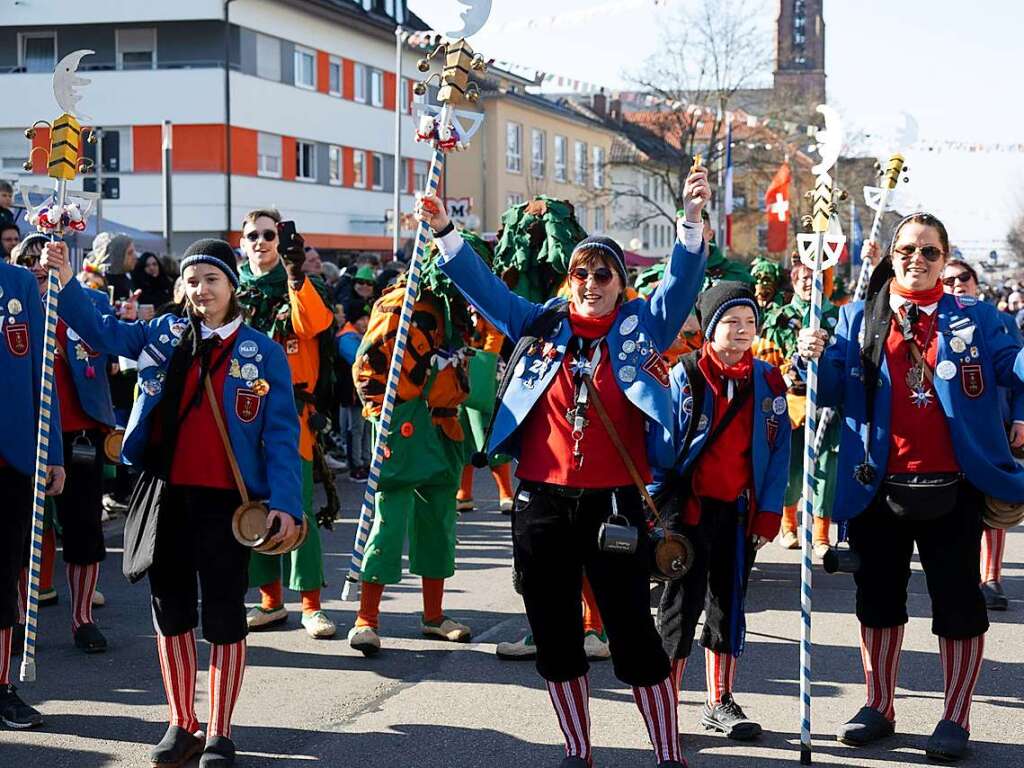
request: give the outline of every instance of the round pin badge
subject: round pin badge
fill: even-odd
[[[639,320],[637,315],[630,315],[624,319],[620,325],[619,329],[620,335],[630,335],[637,329]]]
[[[966,349],[966,344],[964,340],[958,337],[954,337],[950,342],[950,347],[954,353],[963,353]]]
[[[693,408],[693,397],[687,397],[682,404],[682,408],[684,412],[688,415],[692,414]]]
[[[81,337],[71,328],[67,328],[66,334],[68,340],[73,341],[78,341]]]
[[[957,370],[956,364],[949,360],[942,360],[936,368],[936,373],[940,379],[948,381],[955,377]]]
[[[702,431],[706,429],[708,425],[708,417],[704,414],[702,414],[698,422],[698,430]]]
[[[12,315],[18,314],[22,311],[23,307],[20,301],[16,298],[11,298],[7,305],[8,312]]]
[[[170,338],[167,334],[163,334],[159,336],[159,340],[160,342],[165,344],[169,342]]]
[[[782,396],[777,396],[772,402],[772,411],[777,415],[782,415],[787,412],[788,407],[786,398]]]
[[[632,383],[636,378],[636,368],[633,366],[624,366],[620,368],[618,375],[621,381],[627,384]]]
[[[171,334],[175,337],[180,337],[183,333],[186,327],[186,324],[178,322],[180,323],[173,323],[169,328]]]
[[[242,378],[248,381],[258,378],[259,372],[257,366],[251,363],[247,363],[241,366],[241,372]]]
[[[151,379],[144,382],[143,381],[142,388],[145,393],[150,396],[155,396],[161,392],[162,388],[162,384],[160,382]]]
[[[628,359],[628,355],[624,352],[620,352],[618,355],[618,359],[621,361],[624,361]]]
[[[762,401],[761,408],[764,414],[768,414],[772,412],[773,402],[771,397],[765,397]]]
[[[633,353],[636,348],[636,343],[631,339],[623,342],[622,347],[622,351],[627,354]]]
[[[248,358],[254,358],[258,353],[259,349],[257,344],[255,341],[247,340],[240,343],[238,347],[238,353],[241,357]]]

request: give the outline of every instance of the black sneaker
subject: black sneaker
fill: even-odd
[[[866,706],[861,708],[853,718],[838,729],[837,734],[837,741],[850,746],[864,746],[894,734],[895,730],[895,722],[889,720],[881,713],[875,709]]]
[[[74,632],[74,640],[76,647],[88,654],[101,653],[107,651],[107,643],[106,639],[97,626],[93,623],[87,623],[79,626],[78,630]]]
[[[8,727],[16,729],[27,729],[40,726],[44,722],[41,713],[28,705],[17,695],[15,686],[8,684],[0,687],[0,720]]]
[[[989,581],[981,584],[981,590],[984,597],[987,610],[1004,611],[1008,610],[1008,600],[999,581]]]
[[[194,734],[176,725],[170,725],[161,741],[150,750],[150,759],[154,766],[164,766],[176,768],[183,765],[193,756],[203,750],[204,743],[201,732]]]
[[[712,708],[705,703],[701,724],[707,729],[722,733],[731,739],[744,741],[754,739],[761,735],[762,731],[761,725],[747,718],[741,707],[736,703],[731,694],[724,694],[721,703]]]
[[[663,761],[658,763],[658,768],[688,768],[688,764],[685,759],[681,761],[669,760]]]
[[[222,736],[212,736],[207,740],[205,748],[199,762],[200,768],[229,768],[235,764],[235,746],[229,738]]]
[[[969,738],[969,732],[951,720],[944,719],[938,723],[926,745],[926,754],[930,758],[946,762],[957,761],[967,753]]]
[[[577,756],[566,756],[560,763],[559,768],[591,768],[592,764],[587,762],[585,759]]]

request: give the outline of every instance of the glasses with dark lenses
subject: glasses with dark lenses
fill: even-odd
[[[948,287],[952,287],[957,281],[965,285],[971,282],[973,278],[971,273],[966,271],[959,274],[943,278],[942,283]]]
[[[245,236],[250,242],[255,243],[262,237],[265,242],[272,242],[276,239],[277,233],[273,230],[268,229],[263,231],[253,230],[245,234]]]
[[[613,277],[613,272],[609,269],[605,267],[599,267],[591,271],[583,267],[577,267],[571,273],[574,280],[581,284],[586,283],[588,277],[593,277],[595,283],[600,286],[605,286],[609,284]]]
[[[353,281],[354,285],[371,286],[375,284],[371,281],[359,279]]]
[[[907,246],[896,247],[895,252],[905,259],[911,258],[915,252],[920,252],[925,259],[930,262],[936,262],[942,257],[943,253],[942,249],[938,247],[930,245],[924,246]]]

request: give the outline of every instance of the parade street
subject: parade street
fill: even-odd
[[[500,662],[493,654],[496,642],[519,638],[526,630],[519,596],[512,590],[509,518],[496,512],[495,489],[483,472],[478,473],[478,511],[463,515],[459,524],[458,572],[450,584],[445,611],[474,628],[475,637],[469,646],[447,645],[419,637],[420,589],[413,577],[386,593],[381,618],[384,651],[372,660],[350,650],[344,638],[355,611],[339,597],[362,486],[340,481],[345,522],[324,536],[329,583],[324,606],[339,624],[335,640],[313,641],[302,631],[294,612],[286,628],[248,635],[248,667],[233,732],[242,750],[238,763],[248,768],[322,765],[373,768],[462,768],[554,766],[561,757],[561,739],[549,711],[548,697],[531,663]],[[106,654],[85,657],[70,643],[66,584],[58,577],[61,604],[42,610],[37,683],[22,686],[47,719],[44,728],[25,732],[0,731],[0,763],[6,768],[146,766],[148,751],[166,729],[166,703],[155,663],[146,585],[129,586],[120,573],[120,522],[108,524],[110,551],[99,583],[109,605],[95,613],[112,646]],[[833,733],[863,702],[852,577],[815,573],[814,606],[814,731],[816,764],[877,767],[927,764],[922,748],[942,708],[941,670],[929,626],[929,604],[923,576],[915,561],[907,632],[896,699],[898,735],[882,747],[857,750],[836,743]],[[704,681],[703,655],[698,648],[685,675],[680,725],[686,756],[694,766],[769,767],[798,764],[798,552],[785,552],[772,543],[762,551],[750,585],[747,647],[738,667],[737,697],[748,713],[762,721],[766,734],[751,746],[708,734],[698,724]],[[1024,704],[1024,668],[1019,653],[1024,603],[1024,534],[1018,530],[1008,535],[1005,580],[1011,611],[993,614],[972,716],[972,754],[966,766],[1024,766],[1018,738]],[[615,680],[608,662],[592,665],[592,710],[596,765],[602,768],[628,768],[654,765],[630,690]],[[206,721],[206,644],[201,642],[197,702],[199,719]]]

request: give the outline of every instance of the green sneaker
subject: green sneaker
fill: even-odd
[[[532,634],[528,634],[520,640],[515,642],[502,642],[497,644],[496,649],[496,654],[499,659],[508,660],[531,660],[536,658],[537,652]]]

